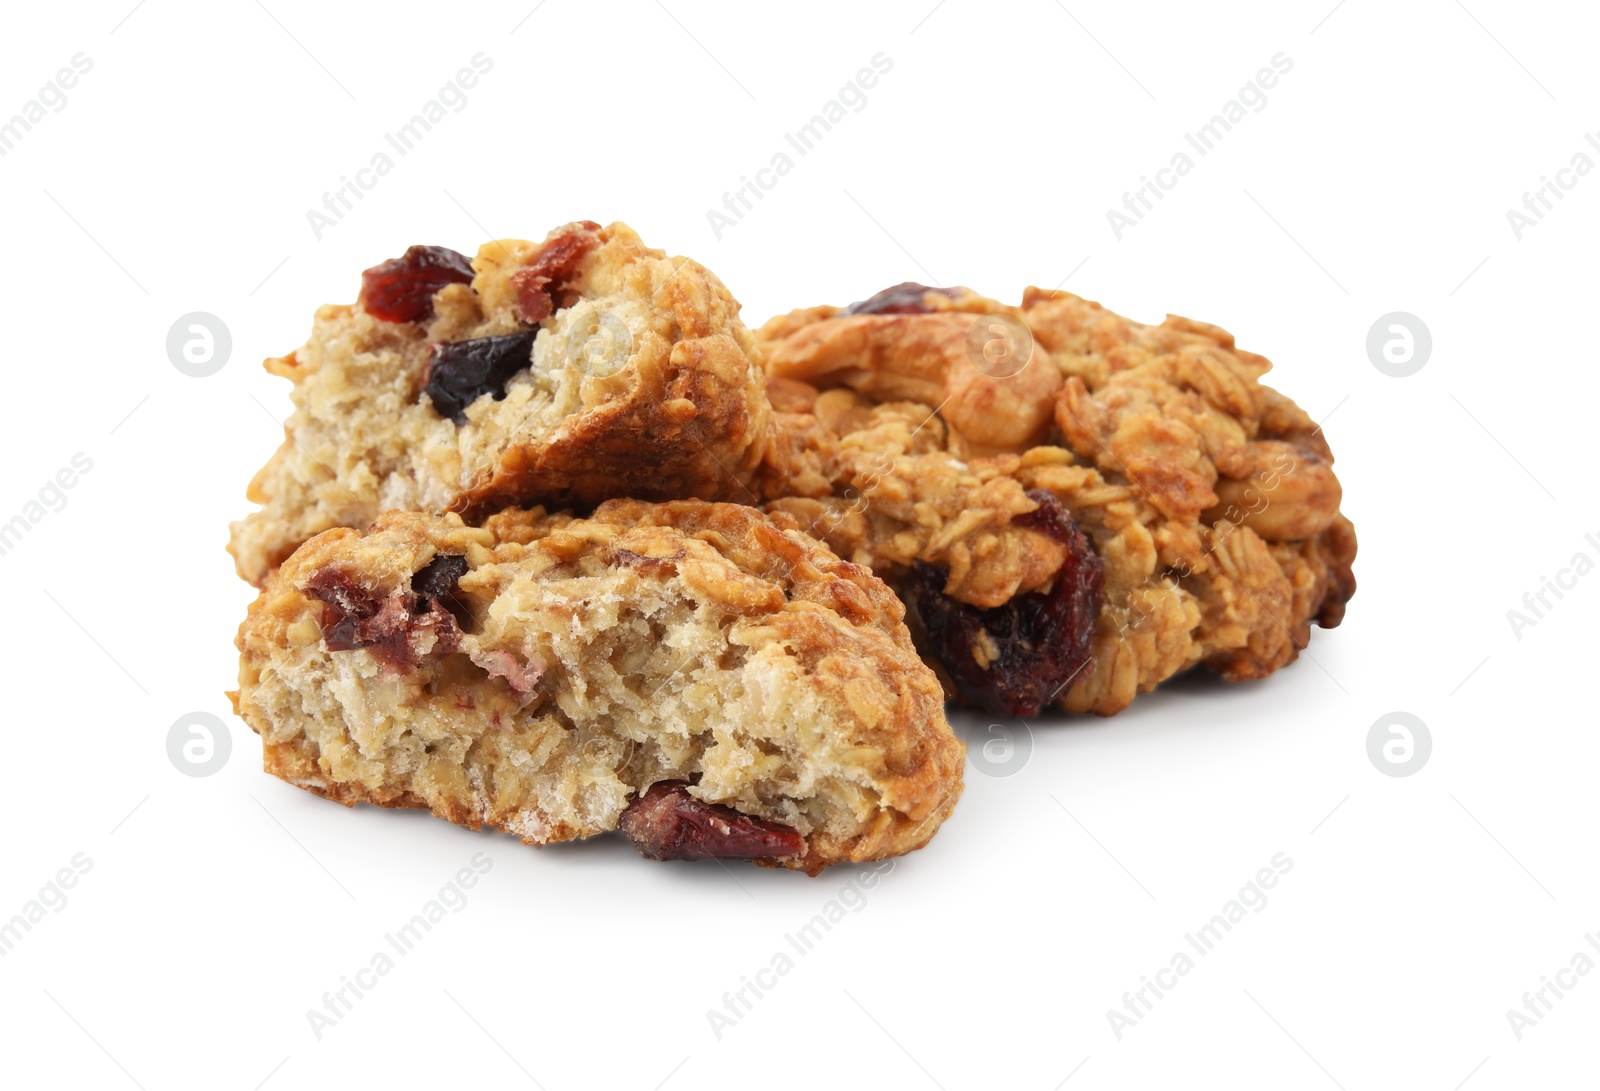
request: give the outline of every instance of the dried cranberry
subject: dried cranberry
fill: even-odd
[[[726,806],[702,802],[690,795],[686,781],[664,781],[655,783],[622,812],[618,825],[645,857],[661,860],[684,859],[752,859],[798,856],[806,851],[805,841],[795,829],[773,822],[752,818]]]
[[[437,554],[433,560],[413,575],[411,583],[413,593],[421,603],[448,610],[460,628],[470,629],[474,623],[472,612],[467,602],[458,595],[458,582],[468,569],[468,562],[463,555]]]
[[[448,284],[470,282],[474,276],[469,260],[462,254],[446,247],[414,244],[400,258],[390,259],[363,272],[360,302],[368,314],[388,322],[412,322],[433,314],[433,295]]]
[[[464,556],[440,554],[412,577],[412,590],[397,589],[387,594],[374,594],[341,569],[325,568],[314,574],[307,586],[307,593],[323,602],[322,637],[330,653],[365,648],[384,664],[403,673],[415,669],[421,658],[411,639],[421,631],[433,631],[432,654],[443,654],[457,649],[462,631],[450,608],[457,582],[468,566]]]
[[[1047,535],[1067,548],[1067,556],[1049,591],[1021,593],[999,607],[984,609],[959,602],[942,593],[947,575],[938,568],[919,562],[912,573],[909,590],[931,653],[945,667],[964,703],[999,715],[1032,716],[1092,664],[1091,641],[1102,603],[1103,564],[1066,510],[1045,490],[1031,490],[1028,494],[1040,507],[1014,521]]]
[[[548,238],[538,254],[509,279],[517,294],[517,315],[524,322],[537,323],[552,314],[557,302],[553,296],[575,277],[580,260],[599,244],[599,225],[591,221],[581,221],[564,229]]]
[[[454,597],[460,578],[468,571],[468,563],[465,556],[449,554],[436,554],[433,560],[413,575],[411,583],[413,593],[420,597],[435,599]]]
[[[529,332],[434,345],[432,357],[424,379],[424,389],[440,416],[448,416],[458,425],[466,422],[465,408],[483,394],[492,394],[496,400],[504,399],[506,383],[516,372],[529,366],[536,332]]]
[[[914,282],[905,282],[879,292],[867,299],[851,304],[838,313],[842,316],[886,314],[902,315],[930,313],[923,297],[929,292],[936,292],[953,299],[958,289],[931,288]]]

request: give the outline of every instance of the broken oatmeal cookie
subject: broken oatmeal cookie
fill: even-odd
[[[945,720],[941,687],[911,645],[901,605],[882,582],[796,530],[791,519],[732,504],[611,501],[586,519],[511,508],[471,528],[458,517],[389,512],[364,533],[335,529],[309,540],[270,578],[238,632],[241,663],[235,709],[262,738],[267,772],[337,802],[426,809],[459,825],[494,825],[536,845],[621,829],[652,858],[740,858],[815,873],[828,865],[897,856],[926,844],[960,795],[964,750]]]
[[[745,484],[761,458],[768,424],[767,404],[737,303],[713,274],[690,259],[665,257],[620,222],[604,228],[587,220],[556,229],[541,243],[506,239],[484,244],[472,261],[444,247],[420,246],[366,271],[356,304],[320,307],[306,345],[266,364],[268,372],[294,381],[283,445],[251,483],[247,496],[263,508],[232,526],[231,548],[240,576],[257,585],[304,540],[333,527],[364,527],[385,510],[459,511],[470,523],[514,503],[589,506],[611,497],[749,499]]]

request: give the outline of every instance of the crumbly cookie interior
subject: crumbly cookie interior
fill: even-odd
[[[776,555],[755,573],[727,561],[715,529],[694,535],[661,525],[623,527],[510,511],[475,529],[452,517],[388,514],[366,537],[340,529],[308,542],[267,586],[242,630],[239,712],[264,738],[268,770],[337,801],[423,807],[465,826],[492,824],[535,844],[584,837],[614,829],[629,802],[658,781],[685,780],[695,798],[793,828],[811,841],[811,866],[918,836],[900,852],[925,841],[959,792],[959,746],[944,723],[937,684],[917,664],[897,615],[853,625],[809,597]],[[348,608],[388,622],[383,646],[330,650],[331,634]],[[413,583],[439,557],[461,557],[465,571],[449,594],[430,601]]]
[[[618,289],[590,298],[584,298],[552,315],[538,332],[528,366],[508,380],[502,399],[483,394],[466,409],[467,423],[444,438],[456,448],[454,461],[440,461],[439,470],[450,474],[451,495],[470,486],[479,472],[493,465],[500,453],[515,445],[541,445],[569,419],[606,402],[629,395],[640,382],[642,373],[656,373],[665,366],[675,337],[670,317],[648,306],[648,291],[641,297]],[[423,397],[420,411],[438,416]]]
[[[581,455],[662,435],[727,400],[759,392],[760,377],[749,357],[752,345],[731,295],[700,265],[650,249],[625,225],[615,224],[596,233],[597,243],[552,287],[553,309],[534,326],[520,317],[515,278],[549,244],[507,239],[485,243],[473,262],[474,280],[442,287],[432,298],[432,317],[418,322],[384,321],[358,304],[319,307],[308,342],[293,354],[266,362],[269,373],[293,380],[294,413],[285,421],[285,442],[251,483],[247,497],[264,508],[233,524],[231,548],[242,576],[256,585],[306,538],[335,527],[364,527],[386,510],[454,511],[501,472],[509,455],[558,450],[577,463],[557,466],[526,495],[492,496],[487,512],[514,502],[554,499],[542,493],[580,476],[592,503],[630,490],[597,485],[595,467],[583,465]],[[452,345],[536,333],[525,364],[495,389],[478,394],[457,417],[435,405],[426,388],[437,345]],[[710,489],[685,464],[738,473],[757,456],[744,454],[764,424],[764,403],[699,424],[700,444],[681,443],[662,457],[664,495],[705,495]],[[640,419],[664,407],[674,413],[671,420]]]
[[[554,570],[502,580],[492,567],[463,580],[463,596],[471,606],[460,649],[400,677],[364,649],[326,653],[313,642],[299,645],[292,660],[276,665],[255,697],[290,737],[268,741],[283,746],[300,730],[334,780],[413,794],[434,809],[451,810],[465,800],[480,818],[535,842],[587,836],[613,828],[632,795],[658,780],[695,779],[701,797],[808,832],[818,827],[844,832],[857,816],[828,813],[839,783],[819,793],[818,778],[838,778],[843,772],[809,747],[828,730],[813,719],[827,710],[793,707],[800,666],[760,625],[729,617],[693,595],[678,576],[660,580],[615,567],[586,572]]]

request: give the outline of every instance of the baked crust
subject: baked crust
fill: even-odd
[[[264,507],[233,526],[230,545],[240,576],[256,585],[301,542],[334,526],[364,527],[385,510],[458,511],[471,523],[507,505],[537,503],[585,508],[612,497],[752,499],[746,485],[763,454],[770,419],[750,336],[738,317],[739,305],[715,276],[697,263],[649,248],[624,224],[575,223],[554,230],[543,243],[504,239],[483,245],[473,261],[472,283],[446,285],[433,296],[431,316],[415,322],[388,322],[369,313],[363,303],[319,308],[308,343],[292,354],[265,362],[268,372],[293,380],[294,409],[282,446],[251,483],[247,496]],[[528,365],[507,379],[498,398],[484,393],[464,409],[460,423],[438,410],[425,390],[435,345],[506,336],[537,329]],[[530,309],[527,275],[558,262],[560,278],[540,286],[542,307]]]
[[[1231,680],[1258,679],[1293,661],[1308,642],[1310,623],[1335,626],[1354,591],[1355,530],[1340,512],[1341,491],[1322,432],[1298,406],[1260,381],[1270,364],[1215,326],[1173,316],[1157,327],[1134,322],[1074,295],[1031,288],[1014,310],[964,290],[927,293],[923,313],[851,314],[827,306],[777,317],[756,332],[777,420],[760,486],[771,510],[787,512],[843,556],[869,567],[903,591],[913,564],[932,564],[947,572],[944,594],[975,607],[992,610],[1020,595],[1048,590],[1066,555],[1058,544],[1020,520],[1039,507],[1028,491],[1044,489],[1069,510],[1104,563],[1103,604],[1092,641],[1093,665],[1060,693],[1061,708],[1110,715],[1176,673],[1203,662]],[[950,330],[974,315],[1019,315],[1034,338],[1034,358],[1017,379],[1044,363],[1059,381],[1027,379],[998,396],[968,397],[976,366]],[[1049,420],[1041,440],[1019,438],[1008,447],[992,442],[1004,429],[981,418],[1002,410],[1015,421]],[[839,366],[843,344],[866,346],[853,367]],[[905,376],[946,376],[914,388]]]
[[[1064,380],[1047,352],[1037,348],[1018,368],[1014,361],[984,359],[982,347],[1006,331],[993,323],[996,317],[1021,325],[1023,313],[961,287],[947,292],[927,290],[919,304],[926,313],[847,314],[834,307],[809,307],[769,321],[757,334],[764,366],[772,379],[801,381],[821,388],[846,386],[876,403],[905,402],[939,407],[941,419],[963,438],[968,453],[1016,450],[1045,440],[1050,432],[1052,399]]]
[[[388,512],[365,533],[335,528],[302,545],[267,583],[239,630],[240,674],[234,708],[262,738],[266,771],[340,803],[422,808],[464,826],[494,825],[536,845],[614,830],[628,803],[658,781],[692,781],[694,798],[793,828],[805,838],[805,855],[760,862],[809,871],[906,853],[926,843],[960,796],[964,749],[945,720],[941,687],[911,645],[901,604],[881,581],[797,531],[789,519],[730,504],[611,501],[585,519],[513,509],[470,528],[457,517]],[[453,591],[433,600],[422,595],[423,574],[440,557],[464,557]],[[355,613],[372,619],[361,646],[335,651],[351,634],[340,622]]]

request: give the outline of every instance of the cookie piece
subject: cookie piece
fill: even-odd
[[[777,421],[761,486],[770,510],[787,512],[843,556],[872,568],[906,596],[921,647],[963,701],[994,712],[1027,715],[1048,703],[1109,716],[1175,673],[1203,662],[1230,680],[1258,679],[1293,661],[1309,640],[1309,625],[1336,626],[1354,589],[1355,531],[1340,513],[1341,492],[1323,433],[1297,405],[1259,381],[1271,365],[1215,326],[1171,316],[1160,327],[1136,323],[1071,294],[1030,289],[1014,311],[965,291],[912,293],[904,285],[879,294],[891,307],[811,308],[774,319],[757,332],[758,347],[774,376],[768,387]],[[976,400],[946,328],[959,306],[963,314],[1020,316],[1034,340],[1030,368],[1043,362],[1059,381],[1026,380],[1009,393]],[[1063,535],[1043,532],[1048,499],[1061,507],[1099,560],[1099,591],[1086,585],[1085,565]],[[995,444],[1007,422],[986,419],[1023,405],[1025,421],[1048,415],[1042,438]],[[1082,606],[1051,626],[1039,623],[1064,579]],[[842,367],[837,346],[845,340],[873,347]],[[917,390],[903,382],[911,374],[946,376]],[[1091,606],[1097,616],[1087,635],[1078,618]]]
[[[750,499],[745,484],[762,456],[769,418],[760,375],[737,303],[713,274],[697,263],[649,248],[623,223],[604,228],[586,221],[557,228],[541,243],[509,239],[486,243],[472,261],[441,247],[417,247],[366,272],[357,304],[319,308],[309,342],[288,356],[266,361],[267,371],[293,381],[294,414],[286,421],[284,443],[251,484],[247,495],[263,509],[233,525],[230,545],[240,576],[257,585],[303,541],[329,528],[367,526],[382,510],[457,511],[470,523],[511,504],[588,507],[612,497]]]
[[[423,808],[466,827],[493,825],[538,845],[623,829],[650,856],[739,858],[806,871],[907,853],[926,843],[960,796],[964,749],[945,720],[942,690],[912,647],[901,604],[879,579],[836,557],[785,519],[728,503],[611,501],[585,519],[512,508],[470,528],[458,517],[388,512],[365,533],[337,528],[306,542],[268,581],[238,633],[241,664],[235,709],[262,738],[267,772],[337,802]]]

